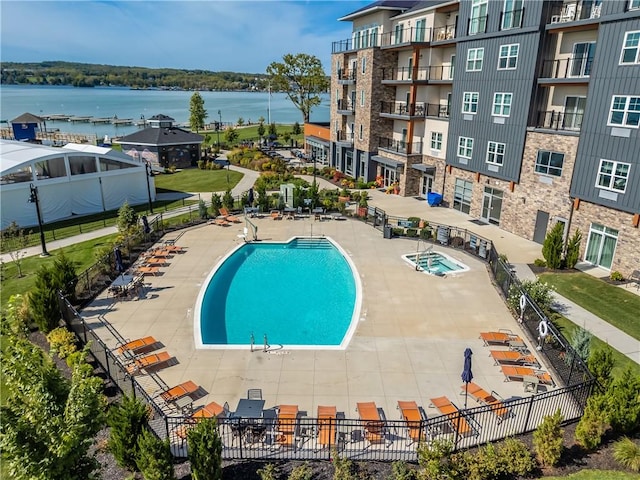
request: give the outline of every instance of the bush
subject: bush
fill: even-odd
[[[222,199],[222,203],[225,208],[230,211],[234,208],[234,199],[231,193],[231,189],[227,189]]]
[[[636,444],[630,438],[625,437],[614,444],[613,451],[613,455],[615,460],[625,467],[635,472],[640,472],[640,445]]]
[[[424,478],[429,479],[452,478],[456,478],[456,473],[465,462],[467,456],[453,456],[453,443],[446,440],[436,439],[427,444],[421,444],[418,448],[418,462],[423,471]]]
[[[138,226],[138,216],[135,210],[130,206],[126,200],[125,201],[118,211],[118,216],[116,221],[116,225],[120,233],[123,234],[128,231],[132,227]]]
[[[520,286],[544,313],[549,313],[551,309],[551,305],[553,301],[552,292],[552,288],[546,283],[541,282],[538,280],[533,281],[525,280],[521,282]],[[508,305],[515,311],[519,311],[519,304],[521,293],[520,288],[515,283],[511,285],[507,301]]]
[[[609,416],[609,422],[616,433],[630,434],[640,430],[640,376],[634,374],[631,366],[628,366],[616,380],[611,385],[607,392],[607,400]]]
[[[37,326],[43,333],[47,333],[57,327],[61,316],[58,303],[57,286],[55,283],[55,274],[53,270],[42,265],[37,272],[35,282],[29,296],[29,306],[32,317]]]
[[[289,475],[287,480],[311,480],[313,476],[313,473],[310,467],[307,463],[298,466],[293,469]]]
[[[508,438],[499,445],[499,450],[502,460],[505,464],[505,471],[509,474],[520,477],[526,477],[534,471],[536,467],[535,461],[532,456],[527,445],[520,441],[513,438]]]
[[[392,473],[391,480],[413,480],[417,478],[417,473],[414,468],[409,467],[407,463],[403,461],[396,461],[392,463]]]
[[[593,336],[589,331],[578,326],[570,335],[569,342],[578,356],[584,361],[589,360],[590,354],[591,340]],[[565,363],[570,366],[573,361],[573,354],[567,352],[565,359]]]
[[[393,236],[400,237],[398,236],[403,236],[405,235],[405,231],[404,228],[398,227],[394,227],[393,229],[392,227],[392,232]]]
[[[418,227],[420,222],[420,218],[418,217],[410,217],[406,220],[411,223],[411,227],[416,228]]]
[[[406,231],[406,236],[409,237],[417,237],[418,235],[417,229],[413,228],[408,228]]]
[[[547,234],[543,243],[542,253],[547,263],[547,266],[552,269],[560,269],[562,262],[563,242],[564,224],[557,222],[550,232]]]
[[[422,240],[428,240],[432,239],[433,235],[433,233],[430,227],[426,226],[424,226],[426,227],[421,229],[419,235]]]
[[[213,217],[217,217],[220,213],[220,209],[223,205],[222,200],[219,194],[213,192],[211,200],[212,206],[211,205],[212,211],[212,213]]]
[[[217,423],[216,418],[205,418],[200,420],[194,428],[190,429],[187,436],[188,446],[188,456],[191,466],[191,472],[194,480],[220,480],[222,477],[222,442],[218,432]]]
[[[618,271],[612,271],[609,277],[611,281],[624,281],[624,276]]]
[[[332,462],[334,467],[334,471],[333,480],[355,480],[356,478],[354,471],[354,465],[352,461],[346,457],[341,457],[334,452],[332,456]]]
[[[535,266],[539,267],[543,267],[543,269],[547,265],[545,260],[543,259],[535,259],[534,264]]]
[[[263,468],[257,470],[257,474],[258,474],[261,480],[276,480],[278,475],[278,470],[274,464],[269,463]]]
[[[207,219],[208,217],[208,212],[207,207],[204,200],[200,199],[198,204],[198,208],[199,216],[202,219]]]
[[[47,336],[50,347],[50,354],[57,354],[59,358],[63,359],[77,351],[75,335],[64,327],[60,327],[51,331]]]
[[[579,258],[579,252],[582,235],[579,229],[577,229],[569,240],[567,244],[566,254],[565,261],[567,268],[574,268]]]
[[[144,429],[149,417],[149,410],[145,404],[132,396],[124,395],[120,403],[111,406],[107,420],[108,425],[111,428],[108,443],[108,449],[113,455],[119,465],[132,470],[136,470],[136,461],[138,449],[138,438]]]
[[[534,433],[533,438],[534,449],[539,461],[542,465],[555,466],[560,459],[563,449],[563,431],[560,426],[563,418],[559,408],[553,415],[544,417],[542,422]]]
[[[58,289],[68,298],[71,303],[75,303],[75,289],[77,282],[76,263],[64,255],[64,250],[60,250],[55,259],[53,265],[53,280]]]
[[[609,427],[606,418],[606,400],[603,395],[593,394],[587,401],[584,413],[576,427],[574,437],[577,443],[587,450],[595,450],[602,442],[602,438]]]
[[[611,383],[612,379],[611,373],[614,366],[614,362],[611,349],[602,348],[592,352],[588,361],[588,366],[589,370],[594,376],[597,382],[597,388],[599,388],[602,393],[606,391]]]
[[[140,472],[144,475],[145,480],[176,480],[173,467],[173,457],[170,449],[169,438],[164,441],[159,439],[152,433],[145,429],[138,438],[138,453],[136,461]]]

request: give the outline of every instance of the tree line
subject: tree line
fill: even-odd
[[[123,86],[133,88],[172,88],[184,90],[219,91],[266,91],[268,87],[268,75],[255,73],[217,72],[202,70],[190,70],[163,68],[157,69],[149,68],[77,63],[58,61],[30,63],[3,62],[0,73],[0,83],[4,85],[71,85],[81,87],[110,86]]]

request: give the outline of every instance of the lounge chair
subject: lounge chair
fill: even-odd
[[[374,402],[361,402],[357,404],[357,410],[364,424],[364,428],[366,432],[366,440],[371,444],[375,444],[384,443],[385,439],[384,434],[385,434],[384,430],[385,424],[380,415],[380,411]]]
[[[329,447],[335,445],[336,433],[336,422],[337,412],[335,406],[318,406],[317,413],[318,442],[321,448]]]
[[[147,336],[147,337],[135,339],[123,344],[117,349],[118,355],[124,355],[128,353],[134,355],[136,355],[144,351],[154,350],[153,346],[158,343],[156,339],[152,336]]]
[[[187,437],[189,429],[196,425],[197,419],[206,418],[221,418],[226,415],[223,407],[215,402],[211,402],[200,409],[188,418],[184,424],[176,429],[175,433],[179,438],[184,439]]]
[[[147,266],[167,266],[168,264],[167,259],[163,257],[157,257],[153,256],[143,260],[144,265]]]
[[[496,365],[513,364],[524,366],[532,366],[539,367],[540,365],[534,355],[530,354],[524,354],[518,351],[512,350],[490,350],[490,355],[494,360]]]
[[[220,215],[224,217],[227,221],[235,223],[241,223],[241,221],[237,216],[231,215],[225,207],[220,207],[219,210]]]
[[[299,410],[297,405],[280,405],[278,409],[277,421],[276,425],[277,431],[276,443],[285,447],[295,447],[295,434],[298,412]]]
[[[167,362],[171,357],[168,352],[161,352],[157,354],[152,354],[139,358],[135,359],[131,364],[126,367],[129,374],[132,375],[139,373],[143,370],[158,366],[162,364]]]
[[[184,253],[186,250],[182,247],[172,244],[170,245],[166,245],[162,248],[165,250],[175,253]]]
[[[449,424],[452,430],[463,437],[471,435],[477,437],[479,433],[478,429],[473,427],[470,421],[467,420],[459,410],[446,396],[439,397],[430,399],[431,403],[430,406],[434,407],[442,414],[447,416]]]
[[[160,273],[160,271],[159,267],[155,266],[140,266],[135,268],[135,272],[139,273],[143,275],[154,275],[154,276]]]
[[[193,382],[189,380],[167,390],[161,393],[160,396],[165,402],[172,402],[180,398],[185,396],[190,395],[197,391],[199,387]]]
[[[498,330],[500,331],[481,332],[480,337],[484,342],[485,346],[494,345],[509,345],[509,342],[517,341],[518,342],[522,342],[522,338],[508,330]]]
[[[427,420],[426,415],[423,410],[419,407],[415,401],[398,401],[398,408],[401,412],[403,420],[407,422],[408,437],[410,441],[409,444],[416,443],[426,440],[426,428],[422,429],[421,422]]]
[[[231,225],[232,224],[223,217],[221,216],[217,218],[212,222],[219,226],[223,226],[226,227]]]
[[[274,220],[281,220],[283,217],[282,213],[280,211],[276,210],[272,210],[270,213],[271,218]]]
[[[511,409],[506,406],[502,398],[497,393],[493,391],[490,393],[485,390],[481,387],[471,381],[470,383],[461,386],[461,394],[467,394],[474,398],[476,402],[482,405],[491,405],[492,411],[498,418],[499,423],[505,419],[515,415]]]
[[[536,377],[539,383],[554,386],[556,386],[551,376],[548,372],[543,371],[529,367],[517,366],[503,365],[501,367],[502,371],[505,376],[505,381],[524,381],[524,377]]]

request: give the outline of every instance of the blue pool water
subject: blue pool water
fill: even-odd
[[[449,273],[458,273],[470,270],[468,266],[458,261],[443,253],[435,252],[430,250],[428,251],[403,255],[403,258],[414,267],[418,266],[420,270],[428,274],[435,275],[445,275]]]
[[[346,335],[355,329],[355,319],[359,313],[359,288],[353,265],[330,239],[309,239],[297,238],[285,243],[247,243],[235,250],[215,268],[200,293],[196,310],[196,331],[200,329],[201,347],[226,346],[248,346],[253,334],[257,348],[262,348],[264,334],[270,345],[340,347]]]

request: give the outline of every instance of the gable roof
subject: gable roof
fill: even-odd
[[[151,127],[122,137],[116,142],[122,144],[157,145],[167,145],[203,143],[204,139],[202,135],[192,133],[177,127],[163,128],[155,128]]]
[[[22,124],[38,124],[45,123],[45,119],[29,113],[24,113],[9,122],[13,124],[15,123]]]
[[[417,0],[378,0],[378,1],[359,9],[338,19],[340,21],[345,21],[352,20],[362,15],[371,13],[377,10],[395,10],[399,12],[403,12],[421,2]]]
[[[168,121],[175,121],[175,119],[169,116],[162,114],[157,114],[148,119],[149,120]]]

